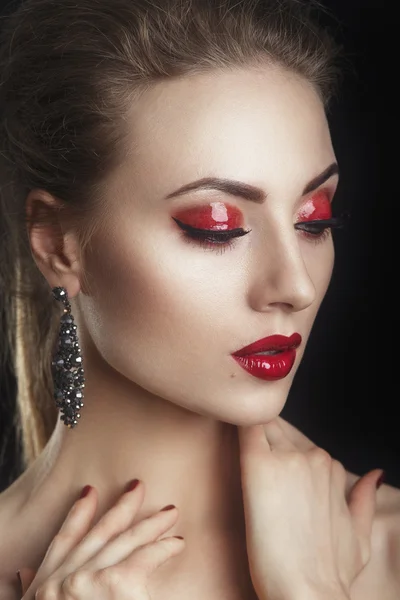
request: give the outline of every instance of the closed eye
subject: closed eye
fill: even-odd
[[[195,228],[184,223],[175,218],[173,219],[184,233],[184,240],[194,245],[199,245],[208,250],[216,250],[223,251],[228,248],[232,248],[235,243],[235,239],[246,235],[252,231],[252,229],[246,229],[239,228],[222,231],[209,230],[200,228]],[[303,231],[304,235],[316,241],[323,241],[329,234],[331,229],[344,227],[348,218],[348,214],[341,215],[343,216],[330,218],[330,219],[299,222],[294,225],[295,229]]]

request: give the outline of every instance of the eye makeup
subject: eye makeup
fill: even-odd
[[[243,220],[242,214],[238,208],[232,205],[218,201],[214,201],[194,208],[190,208],[179,212],[177,216],[178,220],[196,229],[206,229],[209,231],[225,231],[239,228]]]
[[[193,208],[187,209],[178,213],[178,218],[173,217],[173,219],[183,231],[183,236],[185,240],[196,246],[200,245],[206,250],[218,250],[222,252],[233,246],[235,242],[235,238],[243,236],[250,232],[251,229],[246,230],[240,227],[243,220],[242,212],[236,207],[227,203],[217,202],[210,202],[209,204]]]
[[[236,243],[236,238],[241,237],[251,232],[251,229],[245,229],[241,226],[243,222],[243,216],[239,208],[226,202],[213,201],[206,204],[180,210],[173,219],[182,231],[182,237],[193,246],[200,246],[207,250],[225,251]],[[315,243],[319,243],[329,236],[331,228],[344,226],[344,219],[332,217],[331,203],[326,191],[320,191],[305,201],[298,211],[298,219],[294,225],[295,229],[300,231],[303,237]]]
[[[298,222],[330,219],[332,216],[332,212],[331,203],[326,192],[321,191],[306,200],[306,202],[301,207],[298,214]]]

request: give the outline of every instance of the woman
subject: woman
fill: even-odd
[[[4,600],[40,598],[46,600],[127,599],[326,600],[395,599],[400,588],[397,521],[400,510],[400,491],[385,485],[377,493],[382,473],[378,468],[359,479],[279,417],[332,273],[334,255],[331,231],[342,222],[332,215],[331,205],[338,182],[338,169],[325,114],[336,80],[335,47],[328,36],[309,21],[309,6],[293,1],[227,1],[65,0],[27,0],[3,27],[1,62],[1,271],[10,344],[18,382],[18,400],[26,470],[0,497],[0,577]],[[22,593],[15,573],[22,570]]]

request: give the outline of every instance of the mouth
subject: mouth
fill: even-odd
[[[246,372],[255,377],[267,381],[274,381],[282,379],[288,375],[292,369],[296,358],[296,349],[300,346],[302,339],[299,333],[295,333],[291,336],[275,335],[266,337],[255,342],[243,348],[232,354],[234,359]]]
[[[302,339],[300,334],[295,333],[290,336],[276,335],[269,336],[256,341],[253,343],[242,348],[234,353],[233,356],[241,357],[248,356],[273,356],[291,350],[295,350],[300,346]]]

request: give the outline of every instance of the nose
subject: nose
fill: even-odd
[[[295,311],[304,310],[312,304],[316,296],[316,289],[308,271],[295,232],[291,232],[284,235],[276,235],[273,240],[269,239],[267,244],[262,244],[262,258],[258,254],[255,258],[256,266],[255,275],[250,290],[250,302],[254,310],[261,311],[267,311],[280,305],[284,310]]]

